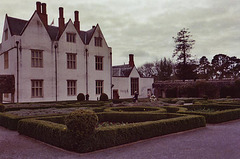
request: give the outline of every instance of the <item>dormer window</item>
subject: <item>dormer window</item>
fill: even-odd
[[[67,42],[70,42],[75,43],[76,41],[76,34],[74,33],[66,33],[66,38]]]
[[[102,47],[102,38],[100,37],[95,37],[95,46],[100,47]]]
[[[4,32],[5,36],[5,41],[8,40],[8,30],[7,28]]]

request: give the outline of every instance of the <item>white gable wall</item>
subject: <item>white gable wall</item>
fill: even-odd
[[[17,55],[16,57],[17,49],[15,48],[16,46],[16,41],[17,37],[14,35],[15,36],[11,36],[10,30],[8,25],[7,18],[5,20],[3,32],[2,39],[0,55],[0,74],[4,74],[8,75],[10,74],[15,75],[16,71],[16,67]],[[9,65],[8,69],[4,69],[4,54],[7,50],[8,52],[8,61]],[[5,42],[5,30],[8,29],[8,38]]]
[[[76,100],[77,98],[78,93],[82,93],[86,94],[86,79],[85,50],[85,46],[79,36],[71,20],[70,20],[58,43],[58,72],[58,99],[61,100]],[[68,96],[67,93],[67,80],[76,80],[77,82],[77,87],[76,96]],[[76,69],[68,69],[67,66],[67,53],[76,53],[76,59],[77,57],[76,64]],[[76,35],[76,42],[74,43],[71,42],[67,42],[66,35],[68,33],[75,33]]]
[[[33,102],[46,101],[50,101],[54,100],[54,63],[54,57],[52,45],[52,42],[44,26],[37,13],[35,13],[24,31],[21,36],[20,43],[22,50],[19,54],[20,65],[19,72],[19,102]],[[43,98],[31,98],[31,80],[43,80]],[[43,68],[35,67],[31,67],[31,49],[43,50]],[[16,95],[18,93],[15,93],[15,97]],[[15,78],[16,81],[16,75]]]
[[[133,97],[131,95],[131,90],[129,82],[129,78],[127,77],[112,77],[113,82],[112,80],[114,86],[113,89],[114,90],[118,90],[119,97],[120,99],[125,98],[129,98]]]
[[[95,31],[89,44],[89,46],[87,46],[88,52],[88,72],[89,70],[88,79],[88,86],[89,86],[88,90],[90,97],[91,100],[95,100],[99,99],[100,95],[97,95],[96,92],[96,80],[102,80],[104,81],[104,85],[103,92],[107,94],[110,99],[111,97],[111,54],[110,56],[111,51],[112,51],[110,47],[108,47],[106,42],[102,34],[99,26],[97,25]],[[103,70],[96,70],[95,67],[95,56],[103,56]],[[102,37],[102,47],[95,46],[95,38],[93,37],[100,37],[98,36]]]
[[[136,68],[137,67],[134,67],[131,72],[129,76],[130,77],[113,77],[113,86],[114,84],[113,90],[118,90],[118,91],[120,98],[131,98],[134,96],[132,95],[131,94],[131,78],[139,78],[139,98],[146,98],[148,94],[147,95],[147,90],[150,89],[152,89],[153,78],[141,78]]]
[[[8,29],[8,40],[3,39],[0,53],[2,53],[8,50],[9,58],[9,68],[4,70],[4,54],[0,55],[0,74],[13,74],[15,77],[15,103],[17,100],[17,56],[16,41],[19,41],[19,67],[19,102],[32,102],[51,101],[55,101],[56,97],[55,76],[55,51],[54,46],[56,42],[59,46],[56,50],[57,54],[57,77],[58,84],[57,97],[59,101],[64,100],[75,100],[78,93],[90,94],[90,100],[97,100],[101,96],[96,94],[96,80],[104,80],[103,92],[107,94],[110,99],[111,97],[111,80],[112,82],[111,73],[111,54],[112,50],[107,44],[99,26],[97,25],[89,45],[85,45],[82,41],[71,20],[69,22],[62,35],[58,41],[52,41],[45,27],[36,12],[35,12],[27,24],[20,36],[10,36],[10,29]],[[32,89],[31,80],[43,80],[43,98],[32,98]],[[43,68],[36,67],[32,67],[31,50],[43,50]],[[67,69],[67,53],[76,53],[77,57],[77,69]],[[76,96],[67,96],[67,80],[77,80],[77,89]],[[103,70],[95,70],[95,56],[103,56]],[[76,43],[71,43],[66,41],[66,33],[76,33]],[[94,37],[98,37],[102,37],[102,47],[96,46]],[[86,48],[88,51],[87,61],[88,71],[88,81],[86,81]],[[6,18],[3,33],[8,27],[7,19]],[[88,83],[88,90],[86,87],[86,83]]]

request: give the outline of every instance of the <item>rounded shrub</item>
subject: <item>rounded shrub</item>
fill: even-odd
[[[85,97],[83,93],[79,93],[77,96],[77,101],[84,101],[85,99]]]
[[[68,129],[76,135],[81,138],[83,138],[89,136],[94,133],[95,128],[98,122],[98,118],[95,112],[88,110],[79,109],[69,114],[65,119],[65,123]]]
[[[108,101],[108,95],[104,93],[103,92],[100,96],[100,101]]]

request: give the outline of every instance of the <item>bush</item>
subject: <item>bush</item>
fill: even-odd
[[[0,112],[4,112],[5,109],[4,105],[0,104]]]
[[[108,95],[104,93],[103,92],[100,96],[100,101],[108,101]]]
[[[167,111],[167,113],[176,113],[180,110],[179,109],[178,107],[166,106],[168,107],[164,107]]]
[[[77,96],[77,101],[84,101],[85,99],[85,97],[83,93],[79,93]]]
[[[155,107],[151,107],[137,106],[131,107],[127,106],[125,107],[114,107],[105,109],[106,112],[112,111],[123,112],[150,112],[155,111],[160,112],[164,112],[164,109]]]
[[[0,126],[2,126],[11,130],[17,130],[17,125],[19,120],[24,119],[23,117],[19,117],[15,115],[4,113],[0,113]]]
[[[221,95],[219,94],[220,92],[219,87],[213,84],[201,81],[202,82],[197,82],[196,85],[197,90],[198,88],[199,97],[208,98],[217,98]]]
[[[166,90],[166,97],[169,98],[176,98],[177,96],[177,87],[173,87],[175,88],[170,88]]]
[[[179,113],[188,114],[201,115],[205,117],[207,123],[211,123],[214,124],[228,121],[235,120],[240,118],[240,110],[239,106],[229,105],[209,105],[205,104],[207,105],[198,105],[184,106],[182,107],[189,109],[187,110],[180,109],[178,112]],[[201,110],[206,110],[206,112],[202,111],[198,111]],[[211,113],[211,110],[215,110],[213,111]]]
[[[66,125],[69,130],[81,138],[88,136],[94,133],[95,128],[98,121],[98,117],[97,116],[93,111],[80,109],[80,110],[75,111],[71,113],[66,117],[65,122]]]
[[[18,133],[26,135],[32,137],[47,143],[63,148],[71,151],[82,152],[88,152],[128,143],[150,138],[154,137],[168,134],[192,129],[205,126],[205,121],[204,117],[198,116],[189,115],[165,114],[148,114],[149,117],[155,116],[159,118],[162,115],[167,116],[171,115],[173,118],[169,119],[157,120],[130,124],[113,126],[98,128],[96,129],[95,133],[87,138],[80,139],[68,130],[64,125],[46,121],[43,119],[25,119],[20,121],[18,127]],[[107,113],[102,113],[103,118],[111,118],[116,116],[114,112],[110,117]],[[133,116],[131,113],[127,116]],[[116,113],[120,116],[122,115],[118,113]],[[126,116],[126,114],[121,114],[123,115]]]
[[[111,101],[115,104],[118,104],[123,102],[123,100],[118,99],[114,99]]]

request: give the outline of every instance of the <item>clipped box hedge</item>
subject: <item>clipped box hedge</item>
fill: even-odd
[[[24,116],[20,116],[12,114],[10,113],[12,112],[3,112],[1,113],[0,114],[0,126],[2,126],[11,130],[17,130],[17,125],[19,120],[24,119],[30,118],[43,117],[48,116],[46,117],[53,116],[57,116],[60,114],[48,114],[38,115]],[[92,110],[96,112],[100,112],[104,111],[104,107],[100,107],[94,108],[93,106]],[[60,115],[65,115],[69,113],[64,114],[66,113]],[[44,110],[48,109],[46,108],[44,109],[42,110]],[[70,108],[72,107],[68,107],[66,108]],[[34,109],[30,109],[28,110],[32,110]]]
[[[161,113],[166,112],[166,110],[162,108],[158,107],[141,106],[125,106],[123,107],[110,107],[105,109],[104,111],[107,112],[123,112],[121,113],[128,112],[126,113],[131,112],[137,112],[141,113],[144,112],[142,113],[150,112]]]
[[[240,119],[240,107],[235,105],[223,105],[213,104],[209,105],[205,104],[207,105],[197,105],[185,106],[181,106],[179,111],[177,112],[179,113],[188,114],[201,115],[205,117],[206,118],[206,122],[209,123],[213,124],[220,123],[233,120]],[[200,109],[215,109],[219,111],[208,112],[205,112],[197,111]]]
[[[57,116],[57,114],[40,115],[38,116],[31,116],[23,117],[11,114],[5,113],[0,113],[0,126],[2,126],[8,129],[13,130],[17,130],[18,122],[23,119],[26,119],[40,117],[53,116]],[[62,115],[64,115],[63,113]]]
[[[105,127],[96,128],[95,133],[91,136],[87,138],[81,139],[77,138],[67,129],[66,125],[60,124],[59,122],[63,120],[63,117],[58,117],[58,119],[47,118],[33,119],[24,119],[19,121],[18,128],[18,132],[20,133],[61,148],[82,153],[103,149],[119,145],[159,136],[177,132],[188,130],[205,126],[206,124],[204,117],[195,115],[168,114],[171,119],[153,120],[157,118],[157,114],[159,119],[167,116],[167,114],[159,114],[147,113],[149,119],[155,121],[150,121],[134,123],[124,125],[120,125]],[[119,121],[128,118],[132,122],[134,118],[130,118],[130,116],[135,116],[135,120],[142,120],[141,114],[137,116],[137,113],[129,113],[128,115],[119,113],[100,113],[98,115],[100,120],[105,120],[112,119],[113,116],[118,116],[114,119]],[[58,123],[49,122],[54,120],[58,121]]]
[[[17,130],[18,121],[22,119],[26,119],[24,117],[20,117],[15,115],[3,113],[0,113],[0,126],[2,126],[11,130]]]
[[[108,104],[106,102],[98,101],[84,101],[80,102],[76,101],[69,101],[67,102],[51,102],[33,103],[29,103],[11,104],[0,104],[0,112],[13,111],[15,111],[23,109],[39,109],[56,108],[62,108],[79,107],[100,107],[106,105],[104,104]]]

